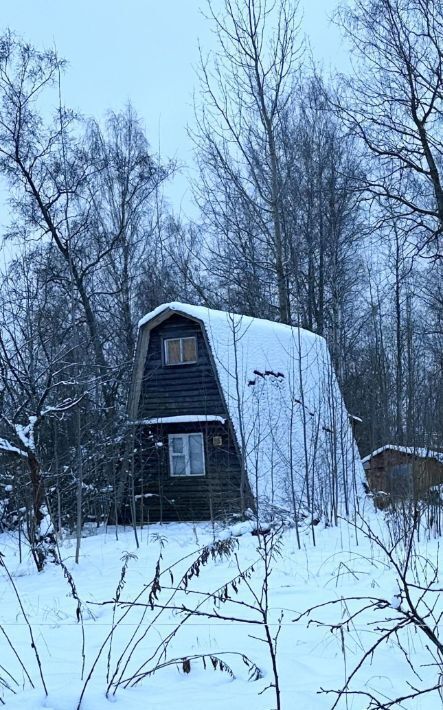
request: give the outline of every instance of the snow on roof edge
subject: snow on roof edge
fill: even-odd
[[[139,330],[145,325],[162,313],[168,309],[172,311],[198,319],[206,325],[206,319],[211,315],[232,317],[236,319],[241,319],[246,322],[258,322],[264,326],[268,325],[273,329],[298,330],[307,336],[324,341],[323,337],[307,329],[297,326],[293,326],[268,319],[260,318],[222,310],[214,309],[204,306],[198,306],[177,302],[168,302],[160,305],[148,313],[139,320],[138,325]]]
[[[219,422],[224,424],[227,419],[219,415],[194,414],[196,415],[190,415],[182,415],[159,417],[141,419],[135,422],[136,424],[153,425],[165,424],[184,423],[189,423],[200,422],[204,423],[209,422]]]
[[[417,457],[418,458],[432,458],[443,464],[443,452],[437,452],[425,448],[415,447],[407,447],[396,445],[387,444],[370,453],[370,454],[361,459],[362,463],[368,463],[371,459],[387,450],[395,451]]]

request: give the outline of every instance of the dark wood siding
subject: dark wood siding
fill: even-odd
[[[137,519],[142,522],[181,520],[204,520],[226,518],[240,512],[240,469],[238,455],[232,437],[229,425],[218,422],[170,424],[152,427],[144,425],[137,427],[136,444],[135,469],[137,473],[135,486]],[[204,476],[189,476],[171,477],[170,472],[168,434],[191,433],[203,433],[205,453],[205,467],[206,471]],[[221,437],[222,446],[215,446],[212,439],[216,436]]]
[[[141,390],[138,417],[139,419],[190,414],[211,414],[227,417],[204,338],[198,323],[178,315],[174,315],[151,331]],[[163,339],[194,336],[197,338],[198,361],[194,364],[171,366],[164,366],[162,351]]]
[[[139,522],[183,520],[204,520],[228,517],[240,511],[241,465],[233,432],[200,325],[190,319],[175,314],[151,331],[139,402],[137,421],[162,417],[199,414],[222,416],[226,422],[202,422],[155,425],[137,424],[135,430],[134,486],[136,498],[136,515]],[[203,433],[206,471],[204,476],[170,477],[168,434],[197,433]],[[194,364],[165,366],[163,356],[163,339],[190,336],[197,337],[198,361]],[[222,446],[215,446],[213,440],[215,436],[221,437]],[[247,504],[252,506],[252,498],[247,491]],[[127,504],[125,518],[130,516],[129,504]]]

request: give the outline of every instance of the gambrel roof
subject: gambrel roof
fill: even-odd
[[[150,330],[174,313],[190,318],[200,324],[211,354],[219,384],[246,468],[251,489],[260,505],[307,511],[313,514],[325,512],[335,505],[350,504],[364,476],[344,403],[338,386],[325,340],[321,337],[303,329],[265,320],[174,302],[160,306],[140,320],[132,387],[129,403],[129,415],[136,419]]]

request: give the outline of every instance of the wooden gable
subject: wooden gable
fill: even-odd
[[[143,337],[142,346],[145,352],[143,371],[139,372],[137,407],[133,406],[134,418],[134,480],[135,514],[138,521],[203,520],[225,517],[241,512],[242,498],[240,491],[244,479],[237,442],[217,377],[212,356],[200,322],[177,313],[173,313],[150,325]],[[172,476],[169,448],[171,435],[201,433],[204,441],[205,473],[200,476]],[[165,361],[165,339],[196,337],[197,360],[190,364],[168,365]],[[247,505],[254,505],[248,488],[244,499]],[[127,504],[126,519],[132,514]],[[208,421],[202,421],[205,415]]]
[[[200,323],[178,314],[174,314],[151,330],[144,369],[137,414],[137,419],[142,419],[175,415],[187,415],[198,414],[219,415],[227,419],[228,415],[215,374],[207,344]],[[197,340],[197,362],[192,364],[164,366],[164,339],[195,336]]]

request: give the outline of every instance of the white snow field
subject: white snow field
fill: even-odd
[[[249,584],[260,593],[264,571],[257,550],[258,540],[247,523],[228,528],[176,523],[139,528],[139,550],[131,530],[113,528],[94,530],[82,540],[80,564],[74,562],[75,540],[66,538],[60,542],[60,554],[72,574],[83,609],[85,644],[85,668],[82,682],[82,629],[76,618],[77,605],[61,567],[51,564],[39,575],[29,560],[19,563],[17,539],[8,534],[0,534],[0,549],[22,603],[23,611],[5,570],[0,567],[0,699],[9,708],[76,710],[85,681],[113,624],[113,604],[99,604],[114,599],[125,554],[131,553],[120,599],[147,604],[159,554],[161,571],[181,559],[169,572],[162,573],[154,604],[193,608],[205,601],[201,593],[220,589],[255,561]],[[370,644],[382,633],[383,621],[399,616],[396,578],[381,550],[344,521],[338,528],[315,528],[316,546],[308,529],[301,532],[301,550],[294,529],[285,530],[280,541],[280,555],[272,564],[269,601],[272,635],[278,630],[278,620],[283,610],[277,653],[282,710],[325,710],[333,707],[337,696],[320,690],[339,690]],[[179,626],[185,617],[182,612],[134,605],[114,630],[111,651],[107,642],[85,691],[81,706],[82,710],[100,710],[111,705],[128,710],[184,710],[202,708],[217,710],[269,710],[277,706],[272,684],[272,668],[263,626],[247,622],[260,619],[256,610],[227,601],[217,605],[206,601],[198,609],[236,619],[228,620],[195,615]],[[380,694],[386,701],[438,683],[438,672],[421,631],[408,626],[399,636],[404,652],[395,637],[380,646],[353,678],[349,689]],[[392,600],[389,607],[365,612],[339,631],[297,617],[308,608],[321,603],[361,595]],[[184,670],[182,661],[161,668],[134,687],[121,685],[106,697],[107,677],[114,674],[122,651],[143,635],[125,668],[128,653],[119,664],[116,678],[130,678],[146,663],[146,670],[171,659],[204,654],[220,655],[233,671],[234,677],[213,667],[210,658],[192,660]],[[234,535],[239,537],[231,557],[208,561],[174,597],[171,587],[177,586],[201,547]],[[356,601],[326,606],[312,613],[310,618],[328,624],[340,623],[351,610],[366,602]],[[420,543],[415,565],[423,576],[427,561],[438,562],[438,539]],[[434,710],[442,704],[437,690],[393,707]],[[372,707],[366,695],[342,696],[337,707],[358,710]],[[228,585],[232,599],[254,605],[253,597],[244,580],[237,584],[238,594]],[[250,670],[241,659],[243,653],[261,670],[263,678],[249,680]],[[27,623],[31,626],[48,694],[44,693]],[[382,515],[371,514],[371,525],[380,534],[384,527]],[[179,627],[162,657],[166,636]],[[6,637],[11,643],[35,686],[34,690]],[[126,612],[122,607],[115,611],[116,621]],[[439,597],[431,591],[433,604]]]

